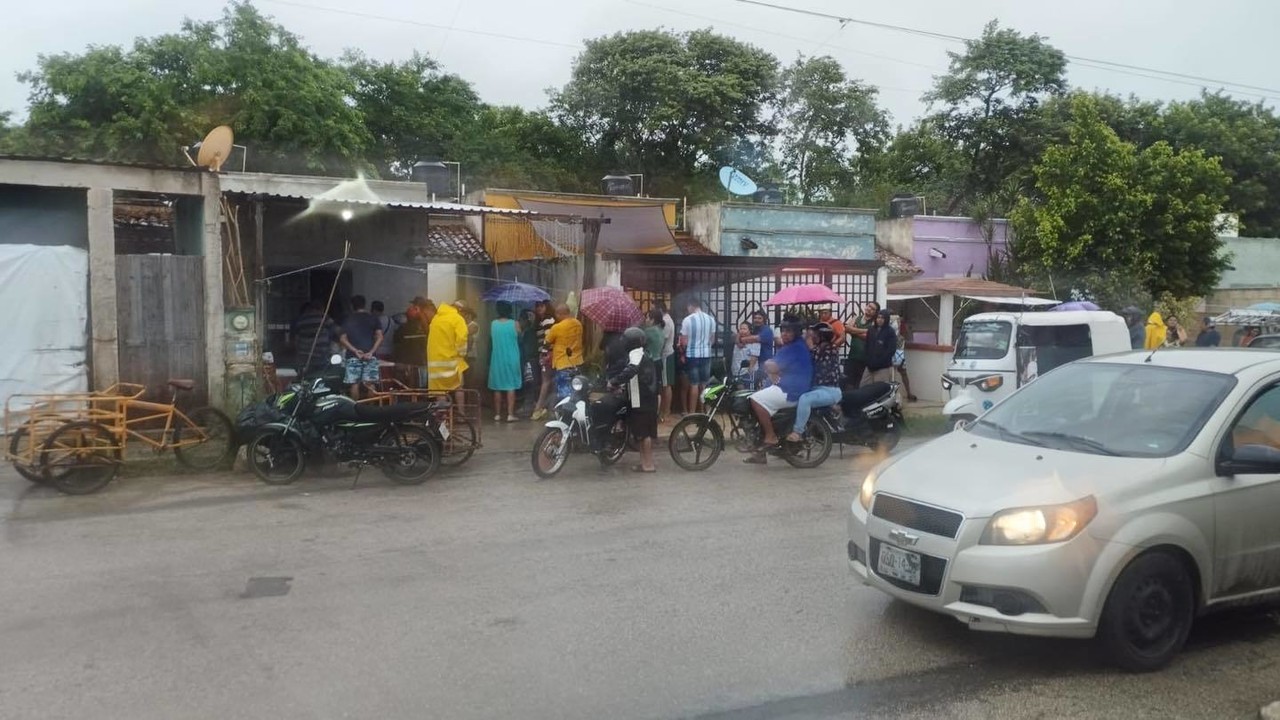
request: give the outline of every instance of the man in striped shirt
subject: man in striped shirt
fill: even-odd
[[[689,385],[687,400],[684,408],[686,412],[698,412],[702,393],[710,379],[710,366],[713,349],[713,341],[717,325],[715,319],[703,311],[699,300],[695,299],[688,303],[688,315],[681,321],[680,338],[686,359],[686,372]]]

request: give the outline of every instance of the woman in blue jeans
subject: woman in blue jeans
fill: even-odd
[[[835,334],[833,329],[828,323],[819,323],[811,327],[807,335],[813,360],[814,376],[812,389],[799,396],[793,430],[787,437],[787,441],[798,442],[802,440],[801,434],[807,425],[812,409],[832,406],[840,401],[842,397],[840,387],[842,379],[842,369],[838,351],[833,344]]]

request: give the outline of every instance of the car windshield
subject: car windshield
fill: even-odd
[[[1008,352],[1012,333],[1012,324],[1006,321],[991,321],[985,320],[962,323],[954,355],[954,359],[1002,359]]]
[[[1280,349],[1280,335],[1266,335],[1256,337],[1250,342],[1249,347],[1253,348],[1276,349]]]
[[[1031,383],[988,412],[971,429],[972,433],[993,438],[1078,452],[1129,457],[1165,457],[1184,450],[1236,381],[1231,375],[1144,365],[1077,363],[1060,368]]]

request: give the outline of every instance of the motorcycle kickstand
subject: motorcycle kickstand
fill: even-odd
[[[356,468],[357,470],[352,482],[350,489],[353,490],[356,488],[357,484],[365,466],[363,464],[359,464]]]

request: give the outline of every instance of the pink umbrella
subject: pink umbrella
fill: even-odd
[[[580,304],[581,312],[607,332],[619,332],[633,326],[637,326],[643,321],[643,314],[634,299],[623,289],[614,285],[583,290]]]
[[[779,291],[763,304],[767,306],[805,304],[845,303],[845,299],[823,284],[807,284],[788,287]]]

